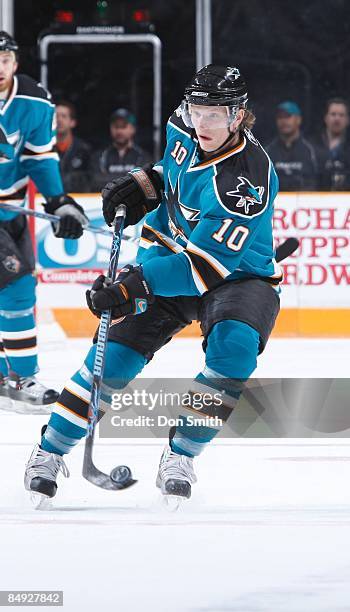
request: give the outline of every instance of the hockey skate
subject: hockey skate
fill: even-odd
[[[53,403],[59,398],[59,393],[53,389],[49,389],[37,380],[35,376],[21,377],[14,373],[10,373],[7,385],[7,390],[8,396],[12,401],[12,405],[9,409],[15,412],[23,414],[50,414]]]
[[[69,477],[69,471],[63,459],[60,455],[55,454],[44,451],[37,443],[33,450],[25,469],[24,482],[25,489],[31,492],[31,500],[37,509],[49,509],[51,505],[51,499],[56,495],[57,489],[57,485],[56,481],[59,471],[67,478]]]
[[[197,481],[193,467],[193,458],[175,453],[169,444],[164,449],[160,462],[156,482],[156,486],[160,489],[162,494],[173,509],[177,509],[183,499],[189,499],[191,496],[191,485]]]

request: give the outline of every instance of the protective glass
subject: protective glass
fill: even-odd
[[[212,129],[224,128],[229,126],[237,117],[239,106],[202,106],[190,103],[183,99],[181,106],[181,114],[185,124],[188,127],[194,128],[199,125],[202,127],[206,127]]]

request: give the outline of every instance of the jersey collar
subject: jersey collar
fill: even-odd
[[[230,157],[239,153],[245,148],[246,144],[246,139],[243,135],[243,139],[236,145],[231,149],[226,152],[211,159],[202,161],[194,165],[197,151],[197,147],[194,152],[189,168],[186,172],[191,172],[204,169],[217,164],[225,160]]]

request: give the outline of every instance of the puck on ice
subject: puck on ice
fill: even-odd
[[[131,471],[129,467],[124,465],[120,465],[112,469],[110,473],[110,477],[112,481],[116,483],[121,485],[125,484],[130,480],[132,479],[132,475]]]

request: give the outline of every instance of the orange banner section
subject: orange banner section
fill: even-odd
[[[350,309],[327,309],[285,308],[280,313],[273,334],[274,337],[293,337],[297,336],[316,337],[350,337]],[[92,337],[96,329],[98,322],[96,318],[86,309],[74,308],[54,308],[52,311],[56,320],[66,333],[68,337]],[[200,328],[198,323],[193,323],[177,335],[180,337],[201,337]]]
[[[323,309],[303,308],[286,308],[281,310],[273,333],[274,337],[300,336],[315,337],[350,337],[350,309],[335,309],[327,308]]]

